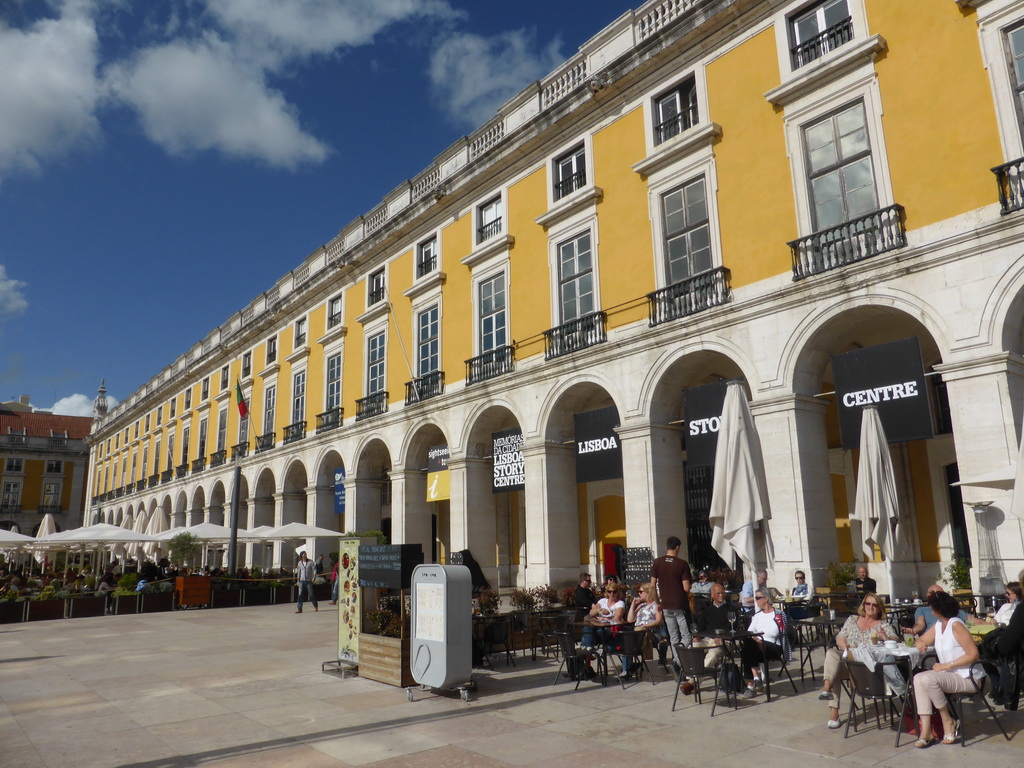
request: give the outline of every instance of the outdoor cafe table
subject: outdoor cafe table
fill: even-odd
[[[827,647],[835,640],[836,628],[841,629],[847,620],[847,617],[832,617],[824,615],[820,616],[797,620],[799,624],[814,628],[818,633],[822,647]]]
[[[877,664],[883,664],[883,674],[888,685],[899,696],[905,695],[910,674],[920,663],[923,655],[914,647],[909,647],[899,642],[894,648],[883,645],[859,644],[847,650],[853,659],[864,664],[873,673]]]
[[[595,632],[596,638],[600,644],[603,652],[599,658],[599,666],[601,670],[602,685],[607,685],[608,671],[608,658],[613,651],[612,646],[616,634],[612,632]],[[620,631],[633,629],[633,624],[626,621],[615,622],[611,621],[604,621],[588,618],[581,621],[573,622],[573,627],[587,629],[616,629]],[[642,629],[635,631],[646,631]]]
[[[727,662],[737,667],[742,678],[744,671],[737,662],[737,656],[742,657],[740,645],[744,640],[763,636],[763,633],[753,633],[747,630],[729,631],[731,630],[717,631],[697,632],[691,636],[696,639],[704,639],[721,640],[723,649],[726,657],[719,669],[717,686],[718,690],[727,689],[725,674]],[[765,674],[765,685],[766,699],[770,702],[770,675]],[[734,695],[734,709],[738,706]],[[716,690],[716,703],[718,695]]]

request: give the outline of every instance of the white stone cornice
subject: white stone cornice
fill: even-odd
[[[632,170],[642,176],[647,177],[695,150],[710,146],[722,132],[721,126],[714,122],[707,122],[689,129],[658,145],[650,155],[632,166]]]
[[[340,324],[338,324],[327,330],[322,336],[317,339],[317,343],[322,346],[326,346],[335,341],[346,336],[347,336],[347,326]]]
[[[222,403],[228,399],[231,394],[232,390],[230,387],[223,390],[217,394],[213,399],[219,403]]]
[[[460,262],[471,269],[495,255],[501,252],[512,248],[515,243],[515,237],[509,234],[504,235],[504,236],[493,238],[472,251],[471,253],[461,259]]]
[[[390,305],[388,300],[384,299],[374,304],[363,313],[356,318],[357,322],[364,326],[374,321],[387,314]]]
[[[416,281],[411,287],[403,291],[403,295],[411,300],[435,288],[439,290],[446,283],[447,275],[443,271],[435,270],[434,271]]]
[[[262,379],[266,379],[277,374],[280,369],[280,364],[275,362],[268,365],[258,374]]]
[[[209,401],[205,401],[198,404],[195,409],[196,413],[200,415],[203,415],[209,412],[211,408],[211,405]]]
[[[546,212],[534,220],[540,225],[546,229],[591,205],[595,205],[603,201],[603,188],[591,185],[583,190],[565,197],[558,201]]]
[[[764,98],[773,105],[784,107],[803,96],[820,89],[859,66],[874,61],[878,54],[887,49],[886,39],[876,34],[864,40],[843,45],[819,59],[803,66],[787,81],[765,93]]]
[[[1010,373],[1020,376],[1024,374],[1024,357],[1012,352],[1001,352],[996,354],[986,355],[968,360],[936,364],[933,369],[942,375],[943,380],[947,382],[997,374]]]
[[[288,363],[293,364],[302,361],[309,357],[310,353],[310,348],[308,344],[304,344],[285,357],[285,359]]]

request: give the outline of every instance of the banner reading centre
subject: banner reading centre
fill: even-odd
[[[616,406],[574,414],[575,447],[576,457],[576,482],[580,483],[619,478],[623,477],[621,445],[615,428],[619,426],[619,418]]]
[[[429,448],[427,456],[427,502],[434,502],[450,499],[450,472],[448,468],[449,448],[446,444]]]
[[[933,425],[919,342],[916,336],[901,340],[835,355],[831,359],[843,449],[854,449],[859,447],[862,411],[865,406],[876,405],[888,442],[902,442],[933,437]]]
[[[714,466],[720,423],[728,382],[722,381],[686,389],[683,393],[685,416],[685,441],[688,466]]]
[[[493,476],[492,485],[492,492],[496,494],[522,490],[525,488],[525,463],[523,453],[523,447],[524,441],[521,429],[514,428],[498,432],[492,433]]]

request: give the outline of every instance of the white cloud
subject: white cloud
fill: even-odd
[[[58,156],[98,135],[98,125],[94,112],[100,94],[96,74],[98,41],[95,25],[91,17],[95,7],[91,0],[64,0],[56,5],[58,18],[38,20],[26,29],[12,29],[0,20],[0,169],[0,178],[12,171],[23,170],[36,171],[43,161]]]
[[[560,40],[556,38],[542,48],[538,46],[535,33],[524,30],[517,30],[486,37],[470,33],[457,34],[444,41],[435,51],[431,60],[429,72],[435,95],[455,123],[475,127],[493,117],[497,108],[529,84],[548,74],[563,62],[565,58],[560,51]]]
[[[82,416],[93,417],[93,398],[83,394],[76,393],[60,399],[56,401],[52,407],[48,410],[57,415]],[[109,409],[113,409],[118,404],[118,400],[108,395],[107,400]]]
[[[8,277],[4,265],[0,264],[0,314],[14,314],[23,311],[28,307],[28,303],[21,291],[25,283]]]
[[[276,167],[293,168],[304,162],[321,162],[329,153],[327,146],[301,129],[295,110],[278,91],[267,86],[262,70],[239,61],[228,44],[212,33],[195,42],[176,42],[145,49],[131,63],[116,65],[108,71],[108,82],[113,93],[138,111],[144,131],[149,138],[172,154],[185,154],[193,151],[216,150],[235,157],[256,158]]]

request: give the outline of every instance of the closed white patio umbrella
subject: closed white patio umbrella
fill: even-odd
[[[54,519],[52,513],[45,513],[36,534],[36,538],[43,538],[55,533],[57,533],[57,527]],[[43,563],[46,558],[46,549],[38,549],[33,552],[34,559],[39,563]]]
[[[896,558],[899,520],[899,509],[893,465],[889,448],[877,407],[870,406],[863,408],[860,438],[860,451],[854,512],[854,518],[860,521],[865,545],[869,548],[877,546],[889,562]]]
[[[151,536],[155,538],[169,529],[169,522],[166,514],[162,509],[158,508],[153,511],[148,522],[146,531],[147,535]],[[161,546],[161,541],[154,540],[144,545],[145,554],[151,559],[156,560],[165,555],[165,548]]]

